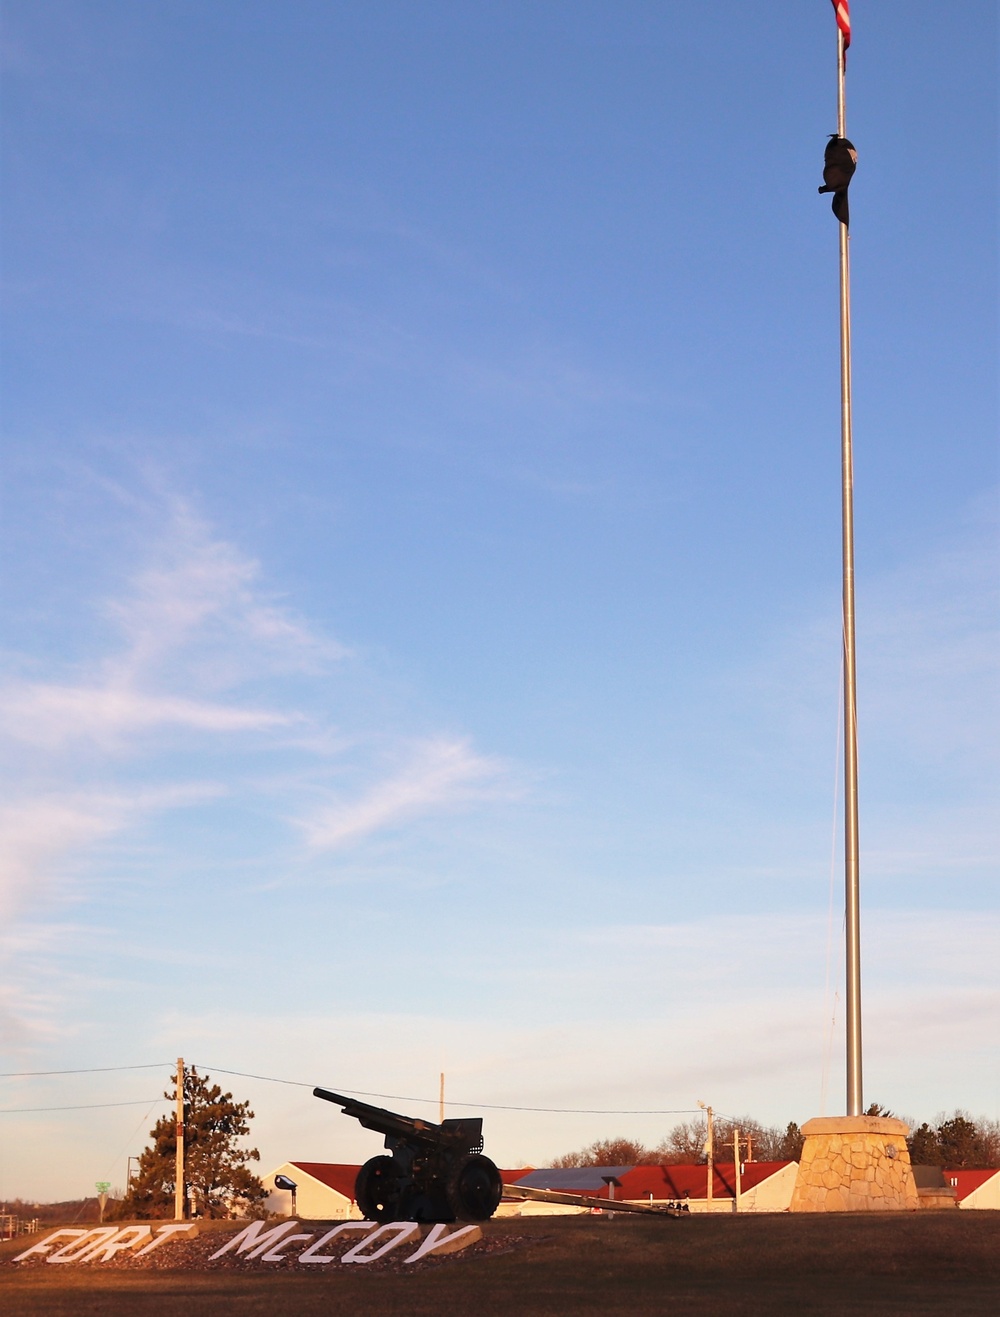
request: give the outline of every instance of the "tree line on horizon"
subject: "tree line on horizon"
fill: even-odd
[[[258,1150],[243,1146],[254,1114],[248,1101],[240,1102],[192,1068],[185,1073],[185,1177],[193,1210],[202,1217],[264,1216],[267,1190],[247,1164],[259,1160]],[[933,1124],[902,1117],[912,1130],[907,1140],[911,1163],[959,1169],[1000,1169],[1000,1122],[957,1109],[950,1115],[939,1113]],[[176,1135],[174,1114],[164,1114],[150,1132],[150,1143],[139,1156],[138,1171],[125,1191],[113,1189],[104,1219],[170,1218],[174,1209]],[[655,1148],[626,1137],[598,1140],[581,1149],[557,1157],[549,1163],[554,1168],[601,1166],[705,1164],[706,1122],[698,1118],[676,1124]],[[714,1122],[713,1155],[717,1163],[733,1162],[735,1131],[739,1132],[742,1161],[799,1161],[804,1137],[798,1124],[791,1121],[783,1128],[765,1125],[751,1117],[732,1118],[717,1116]],[[6,1210],[44,1220],[58,1207],[64,1220],[71,1210],[81,1220],[97,1214],[97,1200],[90,1197],[59,1204],[30,1204],[19,1199],[6,1204]],[[874,1102],[865,1114],[892,1118],[893,1112]],[[163,1095],[172,1101],[172,1090]]]
[[[912,1165],[934,1165],[951,1169],[1000,1169],[1000,1121],[974,1117],[959,1108],[950,1115],[939,1113],[933,1124],[925,1121],[918,1126],[914,1120],[902,1116],[912,1131],[906,1140]],[[706,1121],[696,1119],[678,1123],[654,1148],[627,1137],[598,1140],[577,1151],[562,1154],[550,1163],[555,1168],[602,1166],[706,1164]],[[719,1117],[714,1120],[713,1154],[716,1164],[734,1161],[734,1139],[739,1132],[741,1161],[798,1161],[804,1140],[799,1124],[790,1121],[785,1128],[765,1125],[748,1116],[734,1119]],[[865,1114],[872,1116],[893,1117],[893,1112],[873,1102]]]

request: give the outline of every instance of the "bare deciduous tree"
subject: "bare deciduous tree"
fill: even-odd
[[[907,1141],[912,1163],[974,1169],[1000,1167],[1000,1121],[983,1118],[976,1120],[966,1112],[957,1109],[950,1117],[940,1112],[934,1126],[905,1119],[912,1131]],[[706,1119],[698,1117],[677,1124],[654,1150],[637,1141],[625,1138],[597,1141],[582,1150],[566,1154],[551,1163],[555,1167],[613,1165],[705,1163]],[[797,1123],[790,1121],[784,1129],[764,1126],[749,1116],[734,1118],[717,1115],[714,1122],[714,1159],[720,1163],[732,1162],[734,1130],[739,1129],[741,1158],[745,1161],[799,1161],[804,1141]],[[866,1115],[892,1117],[893,1113],[881,1104],[872,1103]]]
[[[618,1138],[595,1142],[580,1151],[566,1154],[554,1160],[551,1165],[556,1168],[569,1168],[585,1166],[622,1166],[654,1163],[657,1159],[656,1154],[637,1141],[626,1138]]]

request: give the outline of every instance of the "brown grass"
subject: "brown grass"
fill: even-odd
[[[411,1274],[396,1269],[369,1273],[332,1265],[320,1275],[293,1272],[149,1271],[62,1267],[0,1268],[0,1307],[8,1317],[43,1313],[50,1317],[118,1312],[144,1317],[239,1312],[249,1317],[285,1311],[306,1317],[348,1314],[453,1317],[490,1317],[494,1314],[660,1314],[674,1309],[689,1314],[966,1314],[1000,1313],[1000,1213],[946,1211],[879,1215],[696,1217],[677,1221],[640,1218],[547,1218],[490,1223],[491,1238],[526,1241],[505,1252],[440,1262]]]

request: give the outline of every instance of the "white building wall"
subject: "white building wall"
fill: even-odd
[[[269,1192],[265,1203],[268,1213],[278,1215],[290,1215],[292,1211],[292,1195],[290,1190],[275,1189],[274,1181],[276,1176],[284,1175],[296,1183],[296,1214],[302,1220],[332,1220],[361,1219],[361,1213],[353,1201],[305,1172],[300,1168],[291,1163],[284,1163],[262,1178],[263,1185]]]
[[[789,1209],[798,1169],[798,1163],[791,1162],[763,1180],[756,1186],[741,1194],[740,1212],[783,1212]]]
[[[958,1205],[961,1209],[982,1210],[1000,1210],[1000,1170],[978,1188],[961,1200]],[[948,1178],[946,1173],[946,1183]]]

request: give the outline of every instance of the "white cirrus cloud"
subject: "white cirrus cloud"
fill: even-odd
[[[338,800],[321,806],[310,815],[299,820],[309,846],[315,850],[334,850],[356,842],[375,832],[404,823],[429,812],[451,809],[510,791],[507,768],[499,759],[478,755],[466,740],[454,738],[435,738],[415,747],[406,765],[351,801]]]
[[[319,635],[260,588],[260,564],[228,542],[213,535],[209,526],[182,500],[172,500],[167,526],[148,565],[134,575],[127,593],[107,603],[106,612],[125,636],[126,648],[107,665],[119,682],[161,668],[165,659],[191,647],[199,652],[198,672],[206,674],[205,647],[226,647],[230,663],[218,664],[216,671],[235,679],[249,671],[317,670],[317,666],[348,654],[346,647]],[[232,641],[242,641],[238,653],[232,653]]]
[[[226,789],[212,782],[190,782],[163,786],[89,791],[69,789],[31,796],[12,794],[0,808],[0,916],[9,919],[26,904],[35,903],[56,875],[65,874],[75,858],[117,834],[141,816],[147,816],[168,809],[189,806],[219,797]]]
[[[274,676],[293,670],[309,671],[347,653],[343,646],[317,635],[258,588],[259,564],[217,536],[182,501],[172,501],[165,526],[154,539],[150,563],[135,572],[121,596],[104,602],[103,611],[112,621],[125,643],[73,679],[10,680],[0,688],[0,732],[20,743],[50,749],[83,739],[102,750],[126,748],[130,738],[169,728],[219,734],[276,730],[302,721],[297,715],[218,699],[220,690],[232,689],[251,678]]]
[[[124,818],[122,802],[103,796],[88,796],[67,793],[61,796],[14,801],[0,808],[0,911],[7,920],[30,898],[37,896],[42,877],[60,863],[67,854],[88,848],[118,830]]]
[[[242,708],[177,696],[149,693],[119,685],[70,686],[36,683],[9,687],[0,693],[0,725],[6,733],[25,743],[52,747],[77,738],[87,738],[107,748],[126,737],[154,729],[172,726],[198,731],[224,733],[266,729],[289,725],[292,716],[265,710]]]

